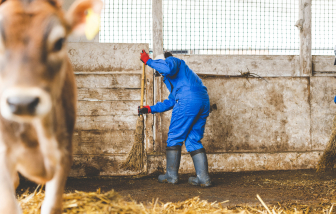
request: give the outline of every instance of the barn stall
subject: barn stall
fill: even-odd
[[[180,169],[181,181],[179,185],[158,184],[156,175],[165,169],[165,147],[170,117],[170,111],[160,115],[159,122],[152,114],[145,117],[145,143],[146,157],[143,170],[137,172],[120,169],[121,162],[125,161],[134,141],[135,124],[140,97],[141,62],[139,58],[139,50],[148,49],[148,44],[123,44],[69,43],[69,55],[75,69],[78,91],[78,116],[76,130],[74,137],[74,162],[66,190],[70,192],[81,190],[86,192],[67,194],[66,210],[106,207],[110,209],[122,206],[131,212],[147,212],[158,213],[173,212],[171,201],[175,202],[185,200],[175,212],[184,211],[196,212],[202,208],[205,214],[221,210],[222,213],[263,210],[255,195],[260,194],[269,206],[278,211],[313,210],[323,212],[331,209],[333,195],[331,191],[336,185],[333,181],[334,173],[322,174],[322,179],[314,170],[328,140],[332,127],[333,111],[334,67],[329,65],[334,58],[329,56],[313,56],[314,76],[303,75],[298,68],[299,60],[297,56],[201,56],[179,55],[203,80],[208,89],[211,102],[211,110],[203,141],[209,160],[209,168],[214,184],[213,188],[199,190],[191,187],[186,181],[194,169],[191,158],[184,148]],[[169,95],[165,87],[156,88],[154,82],[162,80],[152,78],[152,70],[146,67],[146,104],[152,105],[156,92],[160,92],[160,101]],[[148,203],[144,209],[133,203],[128,204],[114,192],[108,192],[111,188],[140,202]],[[242,77],[234,71],[243,70],[247,67],[252,73],[258,73],[263,79]],[[228,205],[224,210],[216,203],[204,208],[204,202],[194,196],[211,201],[227,201]],[[110,201],[111,205],[105,206],[103,201],[97,201],[87,192],[99,189],[98,196]],[[151,202],[152,198],[158,198],[165,204],[157,207]],[[43,197],[43,193],[38,193],[35,204],[39,204]],[[83,198],[84,202],[78,201],[74,209],[73,198]],[[145,177],[134,180],[133,176],[141,173]],[[23,182],[21,189],[33,185]],[[203,66],[199,61],[206,61],[208,66]],[[287,201],[295,200],[299,202],[293,204]],[[23,201],[30,196],[23,194]],[[159,124],[153,126],[154,121]],[[192,209],[189,204],[194,204]],[[26,206],[31,210],[31,205]]]
[[[332,121],[335,110],[333,102],[335,87],[335,78],[331,74],[336,71],[332,64],[335,57],[325,56],[313,56],[314,75],[307,75],[300,73],[299,56],[257,56],[177,55],[182,59],[202,78],[210,93],[211,111],[206,127],[203,143],[208,155],[210,172],[308,169],[316,167],[319,156],[325,147],[331,132]],[[133,175],[140,172],[124,171],[118,167],[125,159],[132,146],[137,115],[137,107],[140,102],[140,85],[142,64],[139,58],[139,50],[148,50],[148,44],[110,44],[88,43],[69,43],[69,54],[75,70],[78,90],[78,115],[76,132],[74,136],[74,163],[71,176],[110,176]],[[147,158],[145,164],[148,175],[165,166],[165,149],[171,111],[158,115],[159,121],[157,126],[153,125],[154,115],[146,115],[146,131],[145,142]],[[169,91],[161,84],[159,89],[154,87],[152,69],[146,67],[146,105],[153,105],[154,90],[159,92],[160,102],[168,97]],[[192,160],[184,148],[180,172],[187,173],[193,172]],[[239,71],[248,69],[253,72],[265,79],[240,77]],[[155,131],[155,140],[152,136]]]
[[[335,58],[328,56],[313,56],[314,76],[303,75],[298,68],[298,57],[278,56],[263,57],[257,56],[201,56],[179,55],[195,71],[201,76],[209,92],[211,103],[211,113],[207,124],[203,143],[207,151],[209,162],[209,168],[214,184],[213,188],[199,190],[191,187],[186,181],[193,170],[192,159],[184,149],[180,168],[181,180],[180,185],[157,184],[156,175],[165,169],[165,144],[170,118],[170,111],[160,115],[159,125],[153,126],[154,121],[159,121],[152,114],[145,117],[145,143],[146,157],[143,171],[126,171],[120,168],[121,163],[125,161],[134,141],[135,125],[140,96],[141,63],[138,49],[148,49],[148,44],[123,44],[69,43],[69,55],[75,69],[78,91],[78,116],[76,130],[74,137],[74,162],[66,190],[71,193],[80,190],[85,191],[65,194],[65,212],[101,209],[104,214],[106,209],[121,209],[136,213],[197,212],[201,210],[205,213],[220,211],[224,213],[249,211],[253,213],[265,209],[256,198],[257,193],[261,195],[268,205],[278,212],[282,211],[298,213],[294,210],[317,212],[324,212],[332,208],[333,194],[332,189],[336,188],[336,183],[332,181],[335,173],[322,174],[323,179],[313,171],[325,147],[332,129],[334,80],[332,74],[334,67],[328,64]],[[165,87],[156,88],[153,82],[162,80],[152,78],[152,70],[146,67],[146,104],[151,105],[152,100],[158,96],[154,93],[160,92],[161,100],[169,95]],[[33,198],[28,193],[21,193],[24,209],[34,210],[38,213],[40,203],[43,198],[43,192],[37,191],[33,202],[26,204],[25,200]],[[257,73],[265,79],[240,77],[235,70],[243,70],[247,67],[252,73]],[[140,202],[148,203],[144,208],[133,202],[126,202],[115,192],[110,192],[111,188]],[[212,201],[224,201],[228,206],[223,208],[223,204],[211,203],[204,207],[207,202],[201,199]],[[164,203],[157,207],[151,198],[158,198]],[[129,178],[140,173],[148,176],[134,180]],[[18,189],[33,185],[23,182]],[[208,61],[206,68],[198,61]],[[84,193],[97,190],[95,198],[91,193]],[[185,200],[178,205],[170,203]],[[294,204],[287,201],[298,201]],[[176,210],[176,206],[182,207]]]
[[[336,187],[333,181],[334,173],[318,175],[314,171],[318,161],[329,139],[332,128],[332,121],[336,112],[333,100],[336,89],[334,56],[326,55],[312,55],[311,25],[306,25],[299,31],[301,52],[297,55],[244,55],[194,54],[174,54],[179,58],[185,60],[189,67],[199,75],[208,89],[211,105],[211,112],[207,122],[203,143],[207,152],[209,167],[215,187],[207,190],[198,190],[190,188],[186,182],[187,178],[194,170],[191,158],[184,148],[179,173],[181,173],[181,184],[173,187],[157,184],[156,175],[165,170],[165,149],[171,112],[155,115],[147,115],[145,119],[145,146],[146,156],[143,170],[137,172],[120,169],[121,162],[125,161],[134,141],[135,124],[140,97],[141,62],[139,56],[142,49],[153,52],[152,58],[163,52],[162,0],[152,0],[153,42],[151,49],[148,43],[101,43],[98,36],[91,43],[82,38],[70,39],[69,54],[76,75],[78,90],[78,116],[76,130],[74,137],[74,162],[67,187],[70,192],[80,188],[90,192],[101,187],[104,192],[112,188],[125,196],[129,195],[138,202],[147,202],[157,197],[164,202],[176,202],[198,196],[210,201],[221,201],[230,200],[229,205],[233,206],[244,203],[251,204],[259,203],[255,194],[263,194],[265,201],[271,204],[281,201],[282,206],[297,207],[301,203],[300,209],[308,212],[309,207],[324,202],[327,207],[318,207],[320,211],[331,210],[334,196],[329,190]],[[160,78],[154,78],[152,69],[146,66],[145,99],[146,105],[151,105],[168,97],[168,92]],[[300,1],[300,16],[304,13],[308,13],[307,20],[311,9],[304,4],[311,5],[311,1]],[[248,72],[257,74],[262,78],[247,78],[239,72]],[[141,173],[145,178],[136,180],[128,179]],[[283,203],[287,201],[298,201],[296,205]],[[285,193],[276,190],[281,188]]]

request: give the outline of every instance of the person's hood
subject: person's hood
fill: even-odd
[[[170,77],[172,79],[176,78],[176,77],[179,72],[181,64],[181,60],[176,59],[178,58],[173,57],[169,57],[165,60],[169,60],[168,59],[172,61],[173,63],[173,67],[171,71],[171,74],[166,76]]]

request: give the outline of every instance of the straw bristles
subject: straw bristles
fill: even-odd
[[[143,168],[144,150],[144,119],[143,115],[140,115],[137,120],[136,124],[135,137],[135,141],[129,154],[125,162],[121,166],[122,169],[137,171],[141,170]]]
[[[157,199],[147,204],[137,203],[134,201],[125,201],[120,195],[113,191],[114,190],[101,194],[100,189],[95,192],[84,192],[76,191],[73,193],[64,194],[63,199],[63,213],[69,214],[74,213],[100,214],[105,213],[129,213],[152,214],[156,214],[161,213],[168,214],[172,213],[185,214],[203,213],[207,214],[214,213],[237,213],[246,214],[250,213],[277,214],[290,214],[309,213],[309,206],[307,209],[299,211],[292,207],[274,207],[270,209],[258,194],[257,197],[263,205],[257,207],[243,206],[228,206],[229,201],[217,202],[209,202],[205,200],[201,200],[199,197],[195,197],[182,202],[175,203],[171,202],[167,203],[162,203]],[[28,195],[28,190],[20,196],[18,200],[23,210],[23,214],[35,214],[40,213],[40,209],[44,198],[44,193],[39,187],[32,193]],[[331,213],[333,206],[324,209],[323,213]]]

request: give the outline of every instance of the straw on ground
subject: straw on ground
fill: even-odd
[[[162,203],[157,199],[148,204],[138,203],[132,200],[126,200],[113,190],[102,194],[99,188],[96,192],[86,192],[76,191],[72,193],[63,194],[63,213],[85,213],[89,214],[93,213],[97,214],[106,213],[138,213],[142,214],[173,213],[182,213],[186,214],[201,213],[247,213],[282,214],[287,214],[311,213],[309,207],[303,210],[296,209],[295,207],[277,207],[269,208],[259,195],[256,196],[262,205],[253,207],[249,206],[228,206],[229,201],[217,202],[209,202],[196,197],[181,202],[175,203],[171,202],[167,203]],[[40,186],[33,192],[28,194],[28,190],[19,197],[19,202],[24,214],[35,214],[40,213],[40,209],[44,198],[44,193]],[[333,209],[333,205],[331,207],[327,207],[320,213],[331,213]]]

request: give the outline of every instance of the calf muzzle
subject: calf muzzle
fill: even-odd
[[[0,107],[1,109],[1,115],[5,118],[9,120],[20,122],[24,121],[27,122],[36,117],[41,117],[47,114],[51,109],[51,100],[50,96],[47,92],[42,89],[35,87],[30,88],[13,88],[5,90],[1,97]]]
[[[7,98],[7,103],[12,114],[19,115],[35,115],[36,109],[39,103],[40,98],[39,97],[21,96],[14,96],[16,97],[11,97]]]

